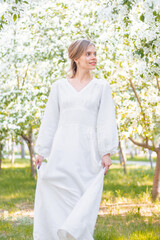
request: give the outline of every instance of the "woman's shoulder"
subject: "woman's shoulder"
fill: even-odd
[[[55,86],[55,87],[59,85],[60,84],[62,84],[65,80],[65,78],[60,78],[56,80],[52,83],[51,87]]]
[[[109,82],[103,78],[95,78],[95,83],[96,81],[97,85],[99,85],[103,87],[108,86],[110,86]]]
[[[110,86],[109,82],[103,78],[98,78],[94,77],[94,81],[97,86],[105,87]],[[59,78],[52,83],[52,87],[55,86],[57,86],[63,84],[66,80],[68,78],[62,77],[60,78]]]

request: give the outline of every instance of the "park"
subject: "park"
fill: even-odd
[[[34,148],[42,118],[52,83],[65,76],[69,66],[67,54],[67,48],[73,40],[84,38],[93,41],[96,46],[98,63],[93,75],[98,79],[103,78],[110,84],[116,109],[116,119],[118,130],[119,144],[117,153],[112,156],[112,165],[104,178],[104,186],[94,234],[94,240],[160,240],[160,78],[160,0],[136,0],[132,1],[118,0],[72,0],[68,1],[60,0],[25,0],[20,0],[7,1],[3,0],[0,4],[0,134],[0,239],[7,240],[33,239],[34,198],[35,194],[37,175],[35,160],[36,153]]]

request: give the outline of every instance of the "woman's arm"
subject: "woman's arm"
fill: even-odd
[[[44,115],[42,119],[38,135],[35,146],[35,151],[38,155],[36,161],[37,164],[41,162],[41,160],[48,157],[50,153],[54,137],[55,133],[56,132],[59,120],[59,111],[60,113],[58,98],[58,86],[57,82],[54,82],[51,87],[51,89],[46,106],[44,113]]]
[[[106,167],[106,172],[112,164],[112,161],[110,157],[112,155],[117,151],[118,145],[118,131],[116,122],[115,109],[114,101],[113,101],[111,88],[109,84],[109,83],[104,80],[105,81],[103,87],[102,94],[99,107],[97,122],[97,131],[98,147],[100,155],[102,159],[102,163],[103,167]]]

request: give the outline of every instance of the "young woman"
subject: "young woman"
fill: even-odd
[[[85,39],[81,39],[72,43],[68,49],[68,54],[71,61],[70,71],[71,75],[59,80],[55,81],[52,85],[48,100],[36,142],[35,150],[37,154],[36,161],[38,176],[35,196],[34,213],[34,227],[33,234],[34,240],[94,240],[93,235],[101,199],[103,187],[103,180],[105,175],[112,163],[110,156],[116,152],[118,147],[118,134],[115,115],[115,106],[112,97],[112,92],[109,83],[103,79],[97,79],[91,75],[91,71],[95,69],[97,61],[95,44]],[[42,160],[47,158],[47,163]]]

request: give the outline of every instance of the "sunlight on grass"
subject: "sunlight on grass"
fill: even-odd
[[[149,159],[143,156],[136,156],[135,154],[133,159],[130,155],[126,154],[127,161],[141,161],[150,162]],[[115,155],[111,157],[112,159],[119,160],[119,156],[117,155]],[[156,162],[156,157],[154,156],[155,157],[151,157],[153,158],[153,162]]]
[[[152,202],[151,198],[153,178],[154,170],[149,167],[144,167],[136,165],[127,166],[127,175],[124,174],[123,167],[118,164],[113,164],[104,178],[104,186],[99,214],[97,220],[94,236],[94,240],[156,240],[160,239],[160,202],[159,200]],[[34,214],[33,210],[34,204],[34,198],[36,183],[35,179],[32,178],[30,174],[30,164],[29,160],[20,159],[16,159],[13,167],[9,160],[3,160],[2,170],[0,174],[0,180],[1,184],[0,191],[0,240],[19,240],[23,239],[28,240],[32,240],[33,222],[33,218]]]
[[[127,174],[126,176],[123,172],[123,168],[119,165],[115,164],[113,164],[111,168],[109,170],[104,179],[104,186],[103,193],[102,202],[104,201],[105,203],[126,202],[133,203],[131,202],[137,203],[141,202],[146,203],[152,202],[151,197],[154,170],[147,166],[134,166],[132,165],[127,167]]]
[[[9,168],[13,168],[13,169],[17,168],[21,168],[30,167],[30,160],[28,159],[24,159],[26,160],[22,159],[15,159],[15,163],[13,164],[12,165],[11,160],[7,159],[6,159],[2,161],[2,168],[4,169]]]
[[[146,219],[134,214],[127,214],[124,216],[115,216],[107,215],[105,218],[103,217],[98,216],[95,233],[94,236],[96,240],[125,240],[134,240],[132,239],[139,240],[151,240],[154,235],[153,239],[157,239],[158,240],[160,236],[159,224],[157,223],[154,224],[149,221],[146,221]]]

